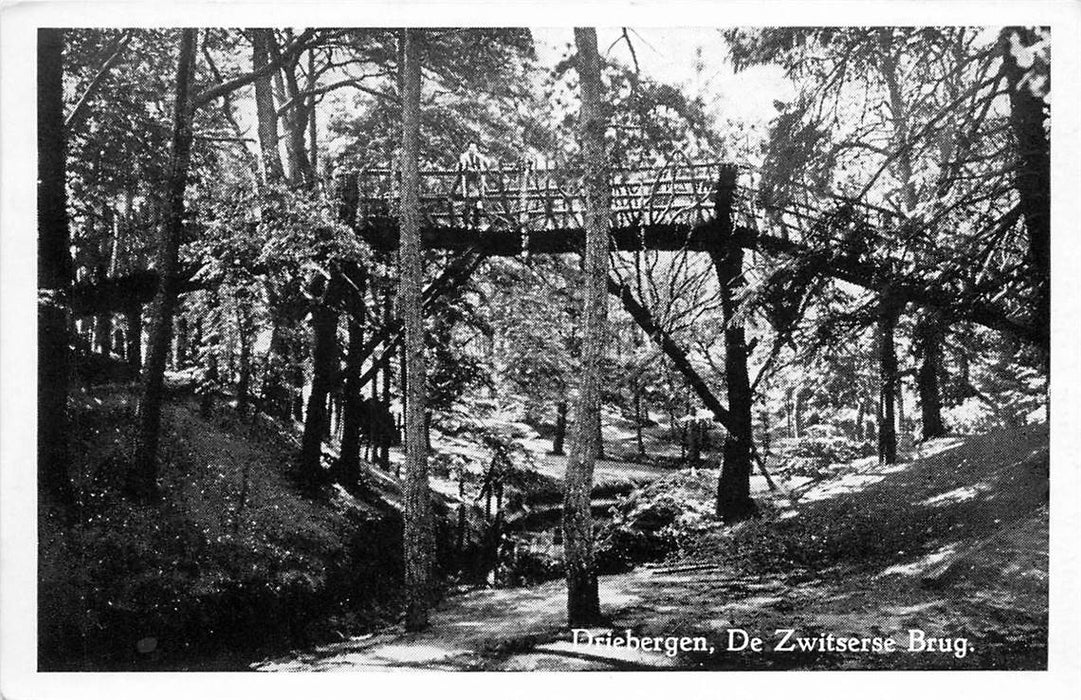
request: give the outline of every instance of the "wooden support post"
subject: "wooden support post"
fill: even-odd
[[[744,328],[739,320],[738,298],[743,284],[743,247],[732,237],[733,228],[732,215],[737,173],[733,166],[721,167],[715,203],[716,210],[717,246],[711,253],[721,288],[722,307],[725,324],[725,370],[730,420],[729,431],[725,438],[722,469],[718,483],[717,500],[717,514],[727,522],[734,522],[755,516],[757,510],[750,496],[750,477],[752,469],[753,439],[752,398],[747,366],[748,354]]]

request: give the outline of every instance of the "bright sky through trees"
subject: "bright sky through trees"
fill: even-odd
[[[702,98],[709,113],[719,120],[741,121],[763,128],[776,114],[773,100],[788,100],[794,92],[779,66],[758,66],[736,73],[729,60],[729,51],[717,28],[687,27],[683,28],[627,28],[634,50],[633,57],[623,37],[623,28],[598,28],[598,44],[603,56],[632,66],[636,57],[642,73],[658,81],[685,88],[691,96]],[[539,60],[544,64],[553,66],[568,52],[572,34],[568,28],[531,28]]]

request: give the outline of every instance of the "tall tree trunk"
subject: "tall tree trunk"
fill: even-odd
[[[72,501],[71,483],[68,473],[68,393],[72,362],[69,349],[70,297],[73,274],[66,204],[66,138],[64,129],[63,78],[63,29],[38,29],[37,54],[38,187],[37,192],[38,232],[38,410],[37,417],[39,494],[51,494],[65,504]]]
[[[394,354],[390,352],[389,340],[383,355],[387,358],[382,371],[382,401],[386,408],[389,415],[391,402],[392,370],[391,356]],[[379,448],[378,460],[381,468],[385,471],[389,471],[390,467],[389,451],[391,439],[391,435],[384,435]],[[384,327],[389,327],[392,321],[392,301],[389,288],[383,296],[383,319]]]
[[[689,466],[696,467],[700,465],[702,448],[701,439],[701,431],[697,420],[688,421],[687,428],[687,462]]]
[[[219,378],[217,350],[210,349],[204,359],[204,370],[203,381],[199,391],[199,414],[205,419],[210,418],[213,412],[215,397]]]
[[[636,380],[634,391],[635,431],[635,436],[637,452],[638,457],[642,457],[646,455],[643,432],[643,423],[644,417],[642,403],[642,388],[640,380]]]
[[[421,30],[405,29],[403,33],[405,58],[402,68],[403,96],[402,173],[399,302],[405,330],[405,368],[408,395],[405,412],[406,475],[404,485],[406,630],[417,631],[427,628],[432,594],[434,539],[427,460],[425,339],[421,303],[421,291],[423,270],[420,238],[419,159],[421,78],[420,52]]]
[[[221,324],[208,324],[204,338],[206,351],[200,359],[203,369],[203,376],[197,387],[197,393],[199,397],[199,413],[204,418],[211,418],[220,378],[218,349],[222,346]],[[207,290],[204,303],[207,316],[212,318],[216,316],[220,309],[221,300],[219,290],[214,288]]]
[[[1050,323],[1050,143],[1044,127],[1045,105],[1042,99],[1033,92],[1026,78],[1027,70],[1019,65],[1011,49],[1011,36],[1016,36],[1021,47],[1030,47],[1038,41],[1033,29],[1010,27],[1003,30],[1000,40],[1010,99],[1010,123],[1016,143],[1019,162],[1015,178],[1015,187],[1018,193],[1028,235],[1028,263],[1037,288],[1035,320],[1043,328]]]
[[[878,423],[878,451],[879,463],[892,464],[897,461],[897,443],[895,401],[897,394],[898,370],[894,334],[899,311],[898,304],[886,289],[882,294],[878,313],[877,330],[877,340],[879,360],[879,395],[877,415]]]
[[[289,349],[289,361],[291,385],[289,391],[289,398],[291,405],[292,421],[303,422],[305,418],[304,390],[306,383],[306,378],[303,366],[305,359],[303,355],[303,344],[298,337],[292,337]]]
[[[296,97],[300,92],[295,72],[299,62],[299,54],[294,54],[284,61],[275,37],[270,33],[268,46],[272,60],[281,62],[281,68],[277,74],[283,94],[287,102],[292,102],[292,106],[285,110],[283,122],[285,130],[285,147],[288,164],[290,183],[296,186],[310,186],[314,184],[314,180],[310,162],[305,144],[305,138],[308,126],[306,107],[306,100]]]
[[[140,304],[134,303],[126,312],[126,343],[125,358],[130,367],[136,370],[141,369],[142,363],[141,353],[142,333],[142,309]]]
[[[398,371],[400,401],[403,420],[408,407],[409,396],[408,389],[409,376],[407,370],[407,359],[408,351],[403,341],[398,352],[398,359],[399,373]],[[393,347],[388,345],[390,355],[394,354]]]
[[[906,426],[905,406],[904,395],[904,378],[899,371],[896,383],[895,381],[896,409],[896,427],[898,438],[898,450],[910,449],[911,445],[908,441],[909,436]]]
[[[760,417],[760,424],[761,438],[759,443],[761,447],[760,453],[763,463],[768,462],[771,452],[772,436],[771,434],[772,430],[770,412],[767,405],[761,410]]]
[[[278,147],[279,141],[276,108],[273,95],[271,75],[267,74],[254,82],[261,160],[265,181],[269,183],[280,182],[285,178]],[[253,69],[258,71],[268,65],[270,52],[270,42],[273,38],[270,29],[252,29],[253,55]]]
[[[606,458],[605,456],[603,434],[603,424],[601,412],[599,410],[596,426],[597,458],[598,460],[602,460]]]
[[[374,432],[375,420],[372,412],[368,412],[367,417],[365,445],[365,460],[371,459],[373,461],[378,462],[379,455],[378,452],[379,445],[376,441]],[[371,374],[370,382],[371,382],[370,400],[373,405],[378,405],[379,399],[379,389],[380,375],[377,370]],[[377,369],[374,363],[373,364],[373,369]]]
[[[604,143],[605,122],[602,112],[602,89],[596,30],[592,28],[574,28],[581,98],[580,136],[584,173],[586,240],[584,260],[584,287],[583,340],[581,382],[571,450],[566,467],[563,513],[564,550],[568,597],[568,623],[572,626],[585,626],[600,620],[600,607],[593,549],[593,529],[590,501],[593,471],[599,448],[601,371],[607,324],[607,284],[609,217],[609,192],[607,158]]]
[[[168,171],[162,233],[157,256],[158,286],[152,305],[151,326],[139,406],[139,429],[131,486],[135,495],[149,499],[157,496],[157,451],[160,434],[161,407],[163,398],[164,372],[170,344],[173,320],[179,285],[179,247],[182,236],[185,212],[184,196],[187,184],[192,138],[193,103],[191,99],[198,30],[185,28],[182,32],[178,61],[172,147]]]
[[[174,346],[175,352],[173,362],[173,368],[179,370],[188,364],[189,354],[189,330],[187,320],[185,316],[178,314],[175,319],[174,340]]]
[[[922,439],[927,440],[945,435],[946,431],[941,412],[941,396],[939,379],[942,365],[942,343],[941,320],[933,311],[923,310],[918,317],[914,332],[920,362],[917,373],[917,389],[920,399],[922,431]]]
[[[893,29],[881,28],[879,37],[882,54],[881,71],[889,93],[889,103],[894,131],[894,150],[898,154],[895,162],[896,174],[906,209],[911,212],[916,209],[919,201],[915,179],[915,171],[909,141],[909,109],[900,80],[898,57],[892,42]],[[940,314],[926,309],[920,314],[915,331],[923,360],[917,378],[923,424],[923,439],[945,434],[941,415],[940,377],[944,367],[940,361],[944,339],[944,322]],[[939,162],[944,168],[949,167],[948,162],[951,155],[948,149]],[[947,128],[942,141],[951,141],[952,135]],[[933,265],[930,259],[921,259],[922,264]]]
[[[111,315],[107,312],[103,312],[96,317],[95,322],[95,339],[97,347],[97,351],[103,355],[107,356],[111,354],[113,350],[112,325]]]
[[[750,478],[752,470],[753,438],[752,398],[747,365],[748,353],[743,325],[738,316],[738,301],[740,290],[743,285],[743,248],[732,239],[732,225],[731,214],[737,174],[735,168],[724,168],[720,174],[716,205],[716,214],[719,227],[719,248],[711,252],[721,288],[722,311],[724,316],[725,368],[729,418],[723,451],[722,469],[718,481],[716,512],[726,523],[734,523],[755,516],[757,509],[750,495]]]
[[[336,279],[333,274],[326,284],[321,301],[312,311],[312,327],[313,343],[312,356],[313,378],[304,418],[304,426],[298,468],[298,476],[307,487],[316,487],[325,480],[321,462],[323,436],[327,433],[328,417],[327,402],[338,360],[337,337],[338,314],[334,306],[337,289]]]
[[[251,399],[250,393],[252,369],[252,349],[254,329],[252,321],[252,309],[246,297],[237,304],[238,340],[240,346],[238,366],[237,401],[237,413],[242,418],[246,417],[249,411]]]
[[[363,405],[362,387],[359,383],[363,360],[361,352],[364,345],[364,323],[365,307],[363,285],[351,294],[352,302],[348,325],[348,350],[344,373],[344,400],[339,469],[342,484],[356,485],[360,467],[360,438],[361,434]]]
[[[345,285],[340,272],[326,248],[319,252],[320,261],[329,271],[323,301],[312,313],[313,337],[314,341],[312,349],[313,383],[305,418],[299,469],[303,478],[313,485],[326,479],[321,466],[321,447],[323,438],[329,435],[330,413],[327,404],[338,367],[337,328],[339,317],[336,306]],[[286,149],[290,156],[292,185],[308,190],[314,189],[315,180],[304,142],[307,129],[306,100],[297,98],[299,93],[295,73],[299,58],[295,55],[285,62],[281,71],[285,77],[287,98],[295,102],[287,112],[286,125]],[[270,42],[271,53],[276,57],[280,57],[276,43]]]
[[[568,405],[566,400],[560,400],[556,406],[556,418],[555,431],[553,438],[552,455],[561,455],[565,454],[564,447],[567,425],[567,421]]]
[[[310,148],[309,155],[310,172],[314,182],[318,176],[318,159],[316,105],[316,97],[312,94],[304,102],[308,119],[308,140]],[[308,81],[309,88],[314,87],[315,79],[315,52],[308,50]]]
[[[269,415],[285,420],[292,419],[292,379],[293,357],[290,336],[294,322],[292,315],[278,312],[274,316],[269,346],[266,358],[266,369],[263,385],[263,399]],[[277,304],[272,294],[269,306],[273,309]]]

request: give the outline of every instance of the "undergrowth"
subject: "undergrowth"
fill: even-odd
[[[337,491],[314,498],[303,497],[287,476],[288,466],[280,456],[293,453],[287,437],[270,424],[246,423],[224,411],[209,422],[199,418],[193,404],[175,401],[165,409],[161,456],[162,501],[145,505],[125,498],[123,485],[131,459],[134,407],[127,392],[116,390],[81,395],[74,412],[72,472],[78,501],[70,514],[46,503],[40,518],[39,646],[43,669],[173,667],[222,649],[259,649],[295,645],[369,628],[386,620],[396,608],[401,574],[400,548],[385,544],[400,539],[401,521],[386,509],[365,507]]]

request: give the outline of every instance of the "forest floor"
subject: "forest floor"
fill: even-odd
[[[802,484],[797,503],[779,493],[770,504],[761,493],[765,516],[731,528],[717,524],[686,533],[679,550],[666,562],[600,578],[601,605],[609,623],[592,634],[637,637],[703,637],[705,649],[668,654],[614,646],[574,644],[565,624],[565,589],[561,580],[522,588],[480,589],[449,597],[434,609],[430,630],[414,635],[391,629],[253,664],[253,671],[331,671],[381,669],[526,670],[876,668],[1045,669],[1046,663],[1048,543],[1048,438],[1046,426],[1033,426],[981,436],[936,439],[900,465],[880,466],[865,459],[836,467],[825,479]],[[821,635],[895,640],[896,652],[774,649],[787,628],[797,637],[816,639]],[[726,648],[730,638],[743,639],[734,629],[763,640],[762,652]],[[950,642],[944,651],[923,651],[909,641],[920,634]],[[716,471],[700,470],[694,477],[682,471],[674,479],[715,480]]]

